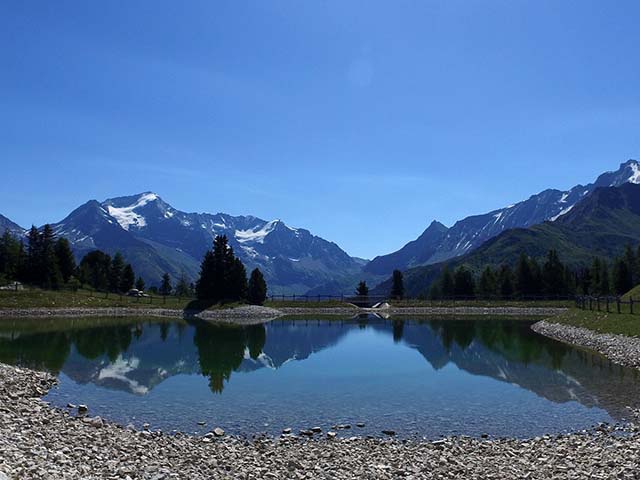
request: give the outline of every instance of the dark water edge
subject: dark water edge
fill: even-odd
[[[219,425],[232,434],[249,435],[263,432],[274,435],[289,427],[296,431],[318,426],[325,432],[341,423],[353,426],[341,435],[380,435],[382,430],[395,430],[400,436],[436,438],[445,435],[527,437],[585,429],[597,423],[625,421],[628,405],[637,406],[639,372],[615,365],[601,356],[542,337],[529,330],[530,322],[513,320],[385,320],[371,316],[349,320],[276,320],[267,324],[242,327],[222,326],[199,321],[167,321],[134,319],[53,321],[38,324],[0,323],[0,362],[48,370],[59,375],[59,385],[44,398],[56,406],[65,407],[68,402],[89,404],[91,414],[139,427],[146,423],[161,430],[204,433]]]

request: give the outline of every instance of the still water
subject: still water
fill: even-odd
[[[362,317],[350,320],[285,320],[247,327],[220,326],[196,320],[167,322],[140,319],[0,321],[0,361],[58,373],[60,382],[44,399],[59,407],[83,403],[89,405],[91,414],[139,427],[148,422],[154,430],[205,433],[217,425],[234,434],[279,433],[284,428],[302,429],[318,426],[325,431],[337,424],[353,425],[343,435],[379,435],[382,429],[393,429],[401,436],[435,438],[442,435],[482,435],[527,437],[587,428],[599,422],[613,422],[625,419],[627,405],[636,405],[640,382],[637,371],[617,366],[600,356],[547,339],[531,331],[527,321],[487,320],[399,321]]]

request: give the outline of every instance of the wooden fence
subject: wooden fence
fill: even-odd
[[[623,309],[627,309],[622,307],[628,306],[628,313],[634,314],[634,306],[639,302],[630,297],[626,300],[624,300],[619,296],[576,296],[576,306],[584,310],[599,311],[604,311],[610,313],[623,313]]]

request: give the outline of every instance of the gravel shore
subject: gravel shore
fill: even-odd
[[[312,437],[255,438],[248,440],[211,434],[201,437],[145,431],[134,431],[91,416],[91,405],[87,417],[77,417],[68,412],[51,408],[39,398],[56,382],[55,377],[45,373],[0,364],[0,479],[194,479],[279,479],[283,478],[344,479],[437,478],[494,479],[521,478],[532,479],[637,478],[640,470],[640,436],[637,427],[621,426],[601,426],[591,431],[553,437],[546,436],[525,441],[512,439],[484,440],[461,437],[434,441],[400,441],[388,439],[342,438],[319,432]]]
[[[253,305],[247,305],[239,307],[224,309],[214,309],[199,311],[189,311],[173,309],[151,308],[43,308],[17,309],[0,309],[0,317],[11,318],[27,317],[31,318],[44,317],[63,317],[67,318],[80,317],[160,317],[181,318],[196,317],[206,320],[242,324],[261,323],[278,317],[282,315],[280,311],[272,308]]]
[[[614,334],[606,334],[595,332],[585,328],[555,323],[551,319],[535,323],[531,328],[538,333],[563,342],[588,348],[596,351],[607,357],[615,363],[630,367],[640,368],[640,338]]]

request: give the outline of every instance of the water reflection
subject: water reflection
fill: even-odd
[[[614,365],[602,357],[542,337],[532,332],[526,322],[495,320],[472,321],[456,320],[409,321],[380,319],[375,317],[360,317],[349,321],[313,321],[289,320],[244,327],[216,325],[197,320],[171,322],[118,320],[106,320],[95,326],[91,321],[26,325],[23,321],[14,324],[0,323],[0,362],[64,373],[79,384],[89,384],[144,395],[168,378],[180,374],[200,374],[207,378],[210,391],[221,395],[235,372],[249,372],[264,369],[278,369],[290,361],[300,361],[340,343],[350,334],[369,329],[388,338],[398,348],[415,349],[436,372],[450,364],[463,371],[516,385],[554,402],[577,401],[586,406],[598,406],[607,410],[613,418],[622,418],[625,413],[625,406],[635,402],[638,383],[638,371]]]

